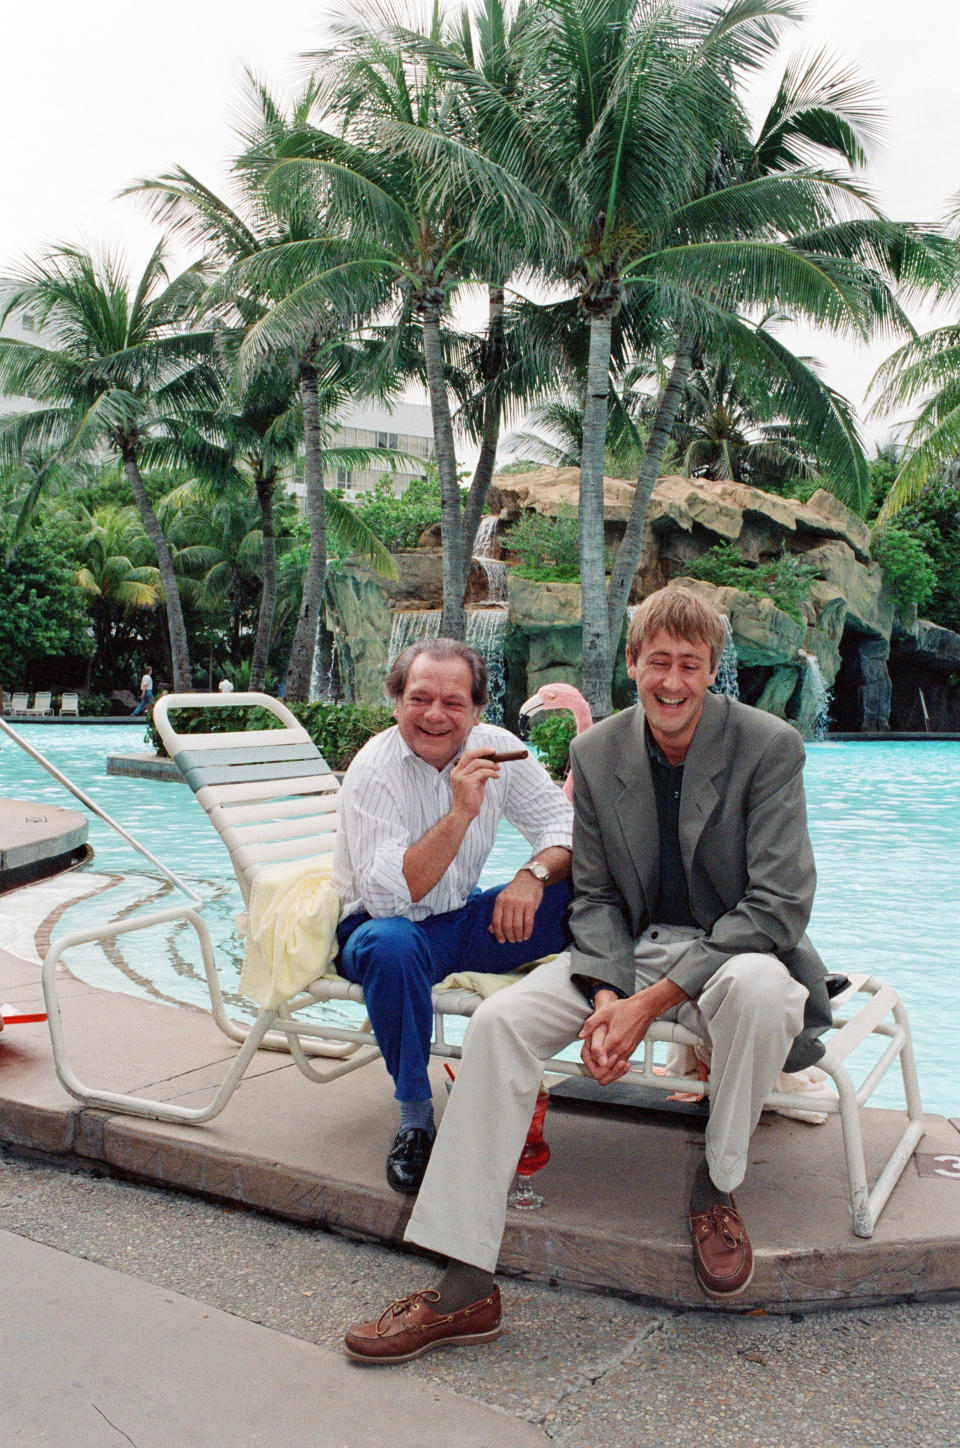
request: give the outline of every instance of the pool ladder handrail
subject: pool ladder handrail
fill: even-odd
[[[88,795],[11,727],[1,716],[0,729],[16,743],[36,762],[61,784],[80,802],[112,829],[162,873],[164,877],[188,898],[195,907],[202,908],[203,898],[133,836]]]

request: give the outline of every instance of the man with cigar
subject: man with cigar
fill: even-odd
[[[416,1193],[426,1170],[434,1135],[432,1096],[427,1071],[432,1025],[431,987],[458,969],[505,974],[532,960],[565,949],[573,812],[563,793],[512,733],[479,720],[487,698],[487,668],[480,653],[459,641],[441,638],[413,644],[398,656],[386,680],[397,723],[367,743],[348,768],[339,797],[334,881],[344,908],[338,932],[340,974],[363,986],[367,1011],[400,1105],[401,1122],[386,1162],[387,1180],[396,1191]],[[476,885],[504,817],[527,839],[533,853],[508,884],[481,891]]]

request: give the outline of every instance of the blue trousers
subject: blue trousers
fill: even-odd
[[[431,988],[455,970],[508,973],[536,958],[566,949],[565,914],[571,892],[565,881],[547,887],[535,918],[533,934],[526,942],[500,944],[488,930],[496,898],[504,886],[473,892],[462,908],[415,922],[403,917],[373,918],[361,911],[345,919],[338,928],[338,970],[345,978],[362,985],[369,1018],[386,1065],[395,1083],[395,1098],[401,1101],[425,1101],[432,1096],[427,1070],[433,1023]]]

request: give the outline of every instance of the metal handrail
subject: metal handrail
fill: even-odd
[[[165,865],[148,849],[137,841],[133,836],[55,766],[43,755],[25,740],[0,717],[0,729],[38,763],[87,808],[118,834],[157,869],[196,906],[204,903],[202,897]]]

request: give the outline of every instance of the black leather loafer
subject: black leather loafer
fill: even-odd
[[[398,1132],[386,1160],[386,1177],[389,1185],[396,1191],[411,1194],[418,1192],[424,1176],[433,1145],[433,1137],[425,1129],[417,1127],[406,1127]]]

